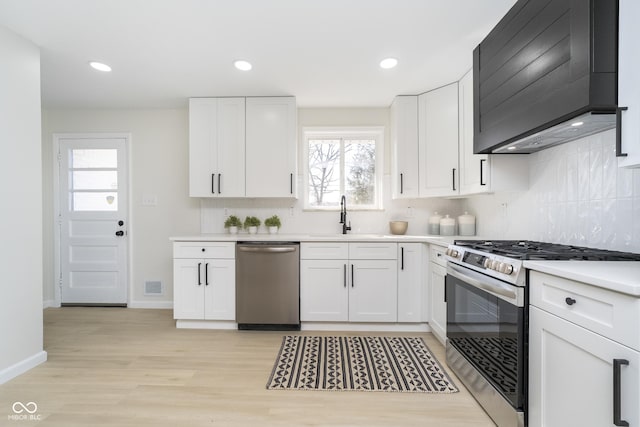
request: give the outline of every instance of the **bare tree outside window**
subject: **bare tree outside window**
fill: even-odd
[[[376,204],[376,139],[365,139],[309,138],[308,143],[308,193],[309,207],[333,207],[339,205],[341,195],[345,193],[349,206],[371,206]]]
[[[375,140],[363,140],[358,141],[347,141],[345,149],[345,169],[347,170],[346,183],[346,193],[348,201],[353,205],[371,205],[375,203]]]

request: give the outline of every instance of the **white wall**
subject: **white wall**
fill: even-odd
[[[479,196],[467,199],[464,207],[477,215],[479,234],[496,238],[530,239],[640,253],[640,170],[618,168],[615,153],[615,130],[610,130],[530,155],[530,189],[526,192]]]
[[[276,213],[282,220],[281,233],[309,233],[316,234],[341,232],[338,212],[304,211],[302,198],[303,148],[303,128],[307,126],[385,126],[385,135],[383,193],[384,211],[349,211],[348,216],[354,233],[389,233],[388,222],[393,219],[409,220],[408,234],[427,234],[427,219],[435,211],[456,215],[461,213],[461,200],[428,199],[393,201],[390,198],[390,163],[389,108],[298,108],[299,147],[298,178],[299,200],[227,199],[202,199],[202,232],[207,233],[225,233],[224,224],[225,214],[235,214],[242,219],[248,215],[255,215],[262,220]],[[260,232],[266,232],[263,226]]]
[[[66,110],[52,109],[43,111],[43,132],[42,136],[45,203],[44,218],[46,253],[44,265],[45,302],[54,300],[53,227],[52,177],[54,173],[52,146],[54,133],[95,132],[126,132],[132,135],[130,151],[130,185],[131,211],[129,240],[131,257],[130,272],[130,307],[172,307],[172,247],[168,237],[176,235],[195,234],[200,233],[200,200],[188,198],[188,114],[186,109],[172,110]],[[164,294],[160,296],[144,296],[144,283],[149,280],[163,282]],[[142,206],[142,194],[156,195],[158,201],[157,206]]]
[[[0,140],[3,154],[0,158],[0,198],[3,202],[0,212],[0,233],[2,240],[0,259],[0,271],[2,275],[0,283],[0,384],[46,360],[46,354],[43,350],[42,279],[42,184],[40,132],[40,60],[38,48],[4,28],[0,27]]]

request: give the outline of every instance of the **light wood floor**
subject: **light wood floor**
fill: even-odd
[[[453,394],[266,390],[265,386],[282,341],[283,332],[221,331],[176,329],[171,310],[148,310],[109,308],[62,308],[45,310],[44,338],[49,361],[0,387],[0,426],[34,425],[51,426],[353,426],[493,426],[492,422],[458,380],[451,374],[461,391]],[[37,403],[41,421],[15,421],[7,418],[15,401]],[[424,334],[424,340],[439,360],[444,361],[444,349],[431,334]]]

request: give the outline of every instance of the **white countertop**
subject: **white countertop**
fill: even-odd
[[[632,261],[524,261],[524,267],[526,268],[581,282],[638,297],[640,297],[640,262]]]
[[[445,246],[452,244],[455,239],[470,238],[469,236],[462,237],[454,236],[407,235],[364,234],[284,234],[280,233],[274,234],[261,233],[257,234],[240,233],[236,234],[225,234],[204,234],[185,236],[176,236],[169,239],[173,241],[282,241],[309,242],[327,241],[336,242],[408,242],[427,243]]]

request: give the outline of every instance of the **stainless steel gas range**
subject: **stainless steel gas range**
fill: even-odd
[[[497,240],[492,241],[476,240],[458,240],[447,248],[447,274],[445,282],[445,297],[447,304],[447,363],[499,427],[527,426],[526,410],[527,406],[528,299],[527,272],[523,267],[524,260],[629,260],[640,261],[640,254],[635,254],[556,244],[529,241]]]

